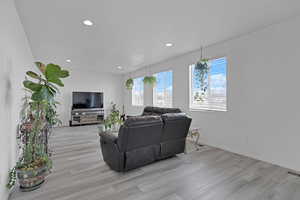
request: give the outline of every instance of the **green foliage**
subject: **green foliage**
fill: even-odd
[[[20,113],[21,123],[22,123],[26,120],[30,113],[30,98],[27,96],[26,96],[22,98],[23,103]]]
[[[26,80],[24,81],[23,82],[24,87],[34,92],[41,90],[42,86],[41,84],[32,82],[33,81]]]
[[[209,60],[207,59],[202,59],[196,63],[195,67],[195,71],[197,79],[200,81],[201,89],[201,95],[198,94],[199,97],[196,97],[202,101],[204,97],[208,87],[208,81],[207,79],[209,71]]]
[[[61,78],[65,78],[69,76],[69,72],[66,70],[62,70],[60,66],[53,64],[48,64],[46,67],[45,72],[45,76],[48,82],[51,82],[59,86],[63,87],[64,85],[62,81],[61,82]]]
[[[56,110],[57,106],[60,103],[56,101],[54,102],[53,103],[53,104],[48,103],[46,107],[46,119],[51,126],[60,125],[62,124],[61,119],[60,121],[59,116]]]
[[[23,100],[23,107],[20,113],[21,115],[21,130],[17,137],[21,144],[19,145],[22,150],[22,154],[14,169],[31,170],[35,170],[35,169],[46,165],[50,171],[52,166],[52,162],[47,152],[45,151],[46,145],[43,141],[44,134],[47,134],[51,127],[60,123],[56,109],[57,102],[54,99],[59,90],[57,86],[63,87],[64,85],[61,79],[68,77],[70,73],[66,70],[63,70],[60,66],[53,64],[44,65],[44,64],[40,62],[35,63],[41,74],[38,74],[32,71],[25,72],[27,76],[23,82],[25,89],[30,94],[29,98],[26,94]],[[9,177],[9,181],[6,187],[10,188],[14,185],[13,178],[13,171],[11,171]]]
[[[10,189],[15,185],[16,181],[16,169],[15,167],[13,168],[9,171],[8,178],[8,183],[6,185],[7,188]]]
[[[37,62],[36,63],[36,64],[38,68],[42,73],[41,75],[31,71],[26,72],[26,75],[31,78],[38,80],[38,82],[37,83],[29,80],[25,80],[23,83],[24,87],[32,91],[32,94],[31,99],[34,101],[42,102],[43,101],[51,101],[59,90],[58,89],[55,85],[62,87],[64,86],[64,85],[61,79],[69,76],[69,72],[67,70],[63,70],[60,66],[53,64],[44,65],[43,63]]]
[[[35,62],[36,65],[41,73],[45,75],[46,67],[43,63],[39,62]]]
[[[152,87],[156,85],[157,81],[157,80],[155,76],[145,76],[143,80],[144,84],[148,84],[152,86]]]
[[[111,103],[112,109],[111,107],[110,113],[106,119],[104,120],[104,124],[106,129],[110,129],[114,126],[119,124],[123,124],[121,123],[123,122],[120,117],[120,112],[116,107],[116,103],[115,105],[112,101]]]
[[[40,80],[41,79],[39,75],[36,73],[31,71],[27,71],[26,74],[27,75],[32,78]]]
[[[130,78],[126,81],[125,85],[128,90],[132,90],[133,86],[134,86],[134,82],[132,78]]]

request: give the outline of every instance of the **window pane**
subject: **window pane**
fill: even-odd
[[[154,106],[165,107],[172,107],[172,94],[173,76],[172,71],[164,71],[166,72],[161,72],[154,75],[157,79],[157,83],[153,90],[153,104]]]
[[[144,90],[143,77],[139,77],[139,78],[134,79],[134,85],[132,91],[132,105],[137,106],[143,106],[144,96]]]
[[[190,107],[196,109],[216,110],[225,111],[227,110],[226,95],[226,85],[227,79],[226,81],[227,62],[226,58],[220,58],[218,59],[214,59],[209,62],[209,72],[203,77],[202,82],[200,78],[200,73],[196,68],[195,70],[195,65],[191,65],[191,70],[190,68],[191,74],[191,88]]]

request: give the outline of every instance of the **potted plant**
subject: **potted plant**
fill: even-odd
[[[105,128],[106,130],[117,131],[119,127],[123,122],[120,115],[120,111],[116,108],[116,103],[115,105],[112,101],[111,103],[112,109],[111,107],[110,113],[106,119],[104,121]]]
[[[196,76],[200,83],[200,85],[201,95],[197,94],[199,95],[199,100],[203,101],[203,99],[205,95],[206,91],[208,87],[208,83],[207,79],[209,71],[209,60],[207,59],[199,59],[201,60],[197,62],[195,66],[195,70]]]
[[[32,71],[26,72],[27,78],[22,82],[26,90],[30,95],[26,95],[24,99],[23,107],[21,111],[21,119],[20,130],[17,136],[19,147],[21,151],[20,156],[15,167],[9,172],[9,181],[6,187],[10,188],[14,186],[17,176],[21,191],[31,191],[40,187],[46,176],[51,171],[52,163],[48,149],[48,137],[52,127],[60,123],[60,121],[56,112],[56,107],[57,103],[54,99],[59,90],[57,86],[63,87],[64,85],[61,79],[69,76],[69,72],[67,70],[63,70],[60,66],[53,64],[43,65],[45,64],[36,61],[36,64],[41,73],[39,74]]]
[[[133,86],[134,86],[134,82],[132,78],[129,78],[125,83],[125,85],[128,90],[132,90]]]
[[[157,80],[155,76],[145,76],[143,80],[144,84],[148,84],[152,86],[152,87],[156,85]]]

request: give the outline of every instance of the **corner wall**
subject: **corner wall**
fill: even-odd
[[[0,104],[0,181],[0,199],[4,200],[8,198],[9,192],[6,187],[8,171],[15,163],[16,153],[16,130],[19,119],[19,113],[21,105],[21,99],[24,93],[22,89],[22,82],[24,79],[25,73],[29,68],[33,66],[33,59],[27,39],[15,8],[14,1],[10,0],[0,0],[0,11],[1,15],[0,20],[1,27],[0,32]]]
[[[188,107],[189,101],[189,83],[188,66],[196,62],[200,56],[200,50],[153,65],[151,69],[153,73],[170,69],[173,70],[173,105],[182,109],[193,118],[192,127],[201,127],[201,142],[217,147],[296,170],[300,172],[300,161],[298,157],[300,136],[299,131],[300,109],[300,94],[299,90],[300,82],[300,69],[299,65],[300,47],[299,43],[300,27],[300,16],[238,38],[210,46],[204,49],[205,56],[212,58],[226,56],[228,60],[227,94],[228,106],[228,112],[200,111],[190,111]],[[131,106],[130,93],[124,89],[124,97],[127,114],[140,114],[143,108]],[[145,71],[141,70],[132,73],[133,77],[145,75]],[[152,98],[146,94],[146,98]],[[125,75],[124,80],[129,77]],[[144,102],[150,102],[149,99]]]
[[[61,93],[58,97],[58,101],[62,104],[58,106],[58,110],[59,114],[64,126],[68,126],[71,115],[72,97],[72,92],[75,91],[100,92],[104,92],[104,107],[106,114],[110,110],[110,106],[111,102],[116,103],[118,108],[122,111],[123,101],[122,79],[122,75],[119,75],[105,72],[95,71],[90,71],[82,69],[83,70],[73,69],[75,70],[70,69],[70,77],[64,79],[65,87],[60,88]]]

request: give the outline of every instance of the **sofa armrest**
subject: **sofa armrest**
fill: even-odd
[[[112,134],[105,132],[101,132],[103,133],[99,133],[100,139],[101,140],[108,143],[115,143],[116,145],[118,138],[118,137]]]
[[[124,163],[124,153],[120,152],[119,149],[117,142],[117,137],[109,133],[100,133],[100,143],[102,155],[102,159],[108,164],[111,169],[118,171],[123,171],[124,169],[125,164]]]

